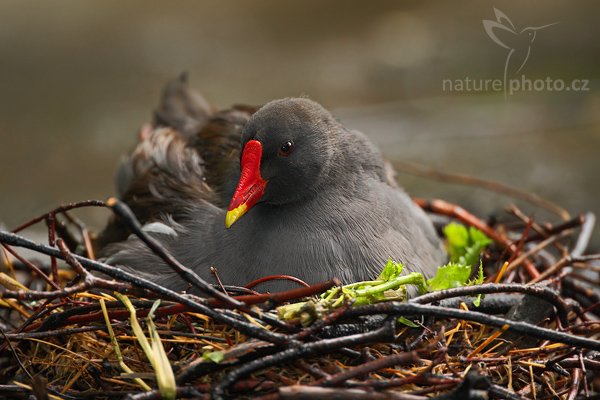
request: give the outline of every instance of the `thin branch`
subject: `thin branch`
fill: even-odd
[[[539,339],[562,343],[576,347],[600,351],[600,341],[581,337],[541,327],[524,322],[488,315],[473,311],[468,311],[428,305],[424,305],[413,303],[386,302],[352,308],[346,312],[345,317],[355,317],[365,315],[383,314],[388,315],[422,315],[447,318],[453,318],[461,320],[470,321],[501,328],[508,326],[508,330],[534,337]]]
[[[420,296],[409,301],[420,304],[424,304],[431,303],[450,298],[464,296],[474,296],[479,294],[500,293],[523,293],[538,297],[552,304],[557,310],[557,314],[564,326],[568,326],[568,314],[570,307],[556,291],[544,286],[540,286],[517,284],[484,284],[480,285],[466,286],[456,288],[433,292]]]
[[[31,226],[44,220],[51,214],[57,214],[74,209],[79,208],[94,206],[95,207],[106,207],[106,203],[102,201],[96,200],[88,200],[84,201],[66,204],[67,205],[62,205],[46,213],[34,218],[12,230],[13,233],[17,233]]]
[[[350,379],[386,368],[392,367],[396,365],[405,364],[412,364],[418,362],[420,359],[416,352],[405,352],[384,357],[372,361],[347,370],[341,373],[329,377],[319,382],[318,380],[315,384],[320,384],[324,386],[335,386],[343,383]]]

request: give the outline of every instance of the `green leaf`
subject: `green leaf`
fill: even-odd
[[[392,259],[389,259],[386,265],[376,280],[379,281],[389,281],[399,276],[403,269],[403,264],[394,262]]]
[[[409,327],[414,328],[418,328],[419,326],[410,320],[404,317],[401,316],[397,318],[397,320],[398,322],[403,324]]]
[[[219,363],[223,361],[224,357],[224,353],[221,351],[208,351],[202,354],[203,359],[208,360],[206,361],[211,361],[218,364]]]
[[[455,223],[450,223],[443,229],[447,240],[447,247],[451,262],[464,265],[474,266],[478,262],[482,252],[492,241],[481,231],[473,227],[466,228],[465,226]]]
[[[473,266],[479,261],[481,253],[492,241],[484,234],[480,231],[475,228],[470,227],[469,232],[469,244],[466,248],[463,257],[465,258],[462,260],[465,264]]]
[[[480,246],[481,247],[485,247],[493,242],[492,241],[492,240],[485,235],[484,233],[477,229],[471,226],[469,230],[470,243],[476,244]]]
[[[444,227],[443,231],[447,241],[448,252],[450,256],[451,261],[457,262],[459,257],[464,253],[464,249],[468,246],[469,242],[469,235],[466,227],[460,224],[454,223],[450,223]]]
[[[431,291],[443,290],[457,287],[465,285],[468,281],[471,271],[471,267],[468,265],[463,265],[454,263],[450,263],[439,268],[435,276],[427,281],[427,285]]]
[[[129,368],[124,361],[124,359],[120,350],[120,347],[113,330],[110,321],[104,300],[105,299],[100,298],[100,304],[104,318],[113,347],[119,364],[125,373],[133,374],[135,372]],[[152,391],[151,387],[146,384],[142,379],[138,378],[134,378],[134,381],[139,385],[146,391]]]
[[[484,275],[482,262],[480,261],[478,270],[478,274],[476,278],[468,283],[467,285],[472,285],[481,284],[483,283],[485,278]],[[479,307],[483,296],[482,294],[478,294],[474,300],[473,301],[473,305],[474,303],[475,307]]]
[[[485,279],[484,274],[482,262],[480,261],[479,265],[477,278],[475,279],[474,284],[481,284],[483,283]]]
[[[130,321],[133,333],[153,368],[155,373],[159,391],[163,399],[175,399],[176,395],[176,384],[174,374],[152,318],[154,312],[158,306],[160,301],[155,302],[147,318],[148,329],[150,336],[150,341],[146,337],[137,319],[136,310],[129,298],[119,293],[115,293],[116,297],[123,303],[130,313]]]

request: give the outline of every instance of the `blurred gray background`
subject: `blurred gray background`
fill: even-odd
[[[348,126],[370,134],[389,159],[420,163],[440,169],[498,181],[538,193],[575,213],[590,210],[600,215],[600,96],[598,89],[600,50],[600,3],[591,1],[459,1],[320,1],[282,2],[274,0],[201,2],[91,1],[43,1],[1,0],[0,9],[0,220],[10,228],[61,203],[87,199],[103,199],[114,193],[113,176],[119,157],[135,143],[137,127],[149,120],[162,86],[183,71],[189,71],[192,85],[220,108],[241,102],[258,104],[284,96],[308,95],[331,109]],[[496,91],[443,91],[444,79],[502,79],[508,50],[493,42],[483,28],[482,20],[495,20],[494,7],[507,15],[518,33],[525,27],[559,23],[538,31],[527,62],[520,73],[531,79],[589,80],[589,91],[525,91],[507,97]],[[398,178],[412,195],[442,198],[459,203],[483,216],[501,211],[512,199],[477,189],[419,178],[401,171]],[[101,209],[81,214],[94,227],[101,227],[108,214]],[[527,212],[541,219],[557,220],[546,212],[526,207]],[[521,36],[515,35],[515,47],[527,45]],[[595,234],[595,247],[600,247],[600,233]]]

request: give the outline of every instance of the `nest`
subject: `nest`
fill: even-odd
[[[584,255],[595,219],[589,214],[551,224],[534,221],[515,207],[496,221],[484,221],[454,205],[441,201],[418,201],[422,207],[448,221],[455,220],[483,231],[494,242],[482,257],[486,283],[429,293],[404,302],[387,301],[353,307],[349,301],[334,309],[308,308],[300,312],[311,314],[311,324],[279,319],[275,307],[315,296],[338,284],[336,280],[280,293],[262,294],[243,288],[219,288],[205,283],[142,231],[128,207],[113,198],[107,202],[89,201],[60,207],[10,232],[0,232],[4,257],[0,282],[3,287],[0,299],[2,335],[0,366],[0,395],[9,398],[118,398],[141,399],[166,398],[262,398],[267,399],[346,398],[369,399],[478,399],[483,398],[538,399],[597,398],[600,392],[599,289],[597,255]],[[71,209],[93,206],[110,207],[151,249],[205,295],[201,297],[173,291],[94,260],[90,236],[84,225],[71,216]],[[41,221],[48,224],[50,245],[38,245],[18,235],[18,231]],[[38,253],[27,257],[20,254],[22,247]],[[478,306],[473,304],[478,294],[486,295]]]

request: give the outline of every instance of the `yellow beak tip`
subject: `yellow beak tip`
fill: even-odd
[[[245,214],[247,210],[247,206],[244,204],[242,204],[236,208],[232,210],[227,211],[225,221],[225,225],[228,230],[239,218]]]
[[[228,229],[233,225],[237,218],[228,212],[226,216],[225,223],[226,228]]]

